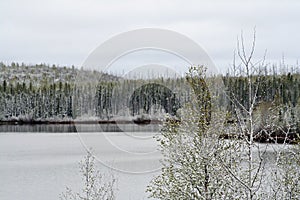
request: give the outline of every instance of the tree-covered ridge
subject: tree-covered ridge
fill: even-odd
[[[108,120],[120,116],[129,117],[135,115],[148,114],[154,116],[160,115],[166,112],[172,115],[179,115],[178,110],[193,98],[191,97],[197,89],[189,81],[188,77],[178,78],[159,78],[150,80],[134,79],[136,80],[122,79],[115,76],[96,72],[85,71],[72,68],[42,65],[30,66],[14,64],[6,66],[2,63],[0,67],[1,71],[0,98],[0,120],[4,121],[15,120],[31,121],[36,120],[60,120],[87,119],[91,118],[95,119]],[[257,99],[256,106],[260,111],[264,105],[277,103],[281,107],[278,111],[278,115],[285,116],[288,110],[292,119],[298,123],[299,114],[298,109],[300,102],[300,73],[277,74],[267,74],[254,77],[254,87],[256,82],[260,84],[257,94]],[[216,107],[226,109],[229,113],[233,113],[234,109],[234,101],[228,101],[228,98],[237,100],[247,107],[248,94],[246,89],[247,81],[244,76],[234,76],[226,75],[221,78],[226,88],[222,88],[215,85],[219,77],[207,77],[207,83],[212,96],[218,96],[216,104]],[[37,76],[47,72],[47,75]],[[231,96],[233,91],[236,96]],[[9,78],[15,76],[19,78]]]
[[[0,103],[0,120],[5,121],[16,120],[23,121],[58,120],[87,119],[97,119],[108,120],[115,116],[125,116],[137,114],[142,114],[143,110],[147,107],[146,111],[150,114],[150,108],[156,104],[160,104],[164,107],[174,105],[169,101],[166,93],[150,86],[149,81],[143,80],[124,80],[115,76],[95,71],[89,71],[79,70],[73,67],[72,68],[41,65],[30,66],[15,64],[6,67],[2,62],[1,66]],[[150,81],[167,87],[171,91],[179,93],[177,101],[188,101],[190,96],[188,87],[184,85],[184,79],[158,79]],[[129,101],[136,96],[145,94],[156,94],[155,99],[161,98],[160,102],[136,101]],[[138,93],[136,90],[141,86],[144,88]],[[123,108],[132,108],[131,111]],[[161,107],[158,112],[162,111]]]
[[[8,83],[15,85],[18,83],[21,84],[25,83],[26,84],[31,84],[35,86],[41,86],[54,83],[63,82],[74,82],[78,78],[87,81],[97,81],[99,77],[106,80],[116,80],[117,78],[116,76],[110,75],[106,73],[102,73],[97,71],[91,71],[80,69],[78,69],[73,66],[70,67],[64,66],[63,67],[55,65],[41,64],[29,65],[22,63],[21,64],[13,62],[13,63],[7,65],[0,61],[0,82],[6,81]],[[77,76],[82,75],[79,77]]]

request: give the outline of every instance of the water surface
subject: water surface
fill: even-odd
[[[0,199],[3,200],[28,200],[48,200],[59,199],[59,194],[64,191],[66,186],[70,187],[77,191],[81,189],[82,183],[81,176],[79,172],[78,162],[85,156],[85,146],[93,148],[97,157],[97,165],[99,170],[105,174],[113,174],[118,180],[117,184],[118,188],[117,195],[117,199],[130,199],[135,200],[146,199],[147,195],[145,192],[146,187],[153,176],[157,174],[160,166],[159,160],[161,156],[157,149],[157,143],[153,138],[154,132],[137,132],[133,134],[122,132],[90,133],[86,132],[82,133],[40,133],[21,132],[17,133],[0,133]]]

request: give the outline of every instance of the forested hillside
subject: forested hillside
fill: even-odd
[[[256,134],[262,130],[265,130],[264,134],[271,134],[275,137],[283,134],[289,132],[292,139],[300,130],[300,73],[288,73],[278,74],[274,73],[263,75],[253,77],[252,92],[252,96],[255,96],[254,118],[256,122],[254,126]],[[247,78],[242,76],[236,77],[226,75],[223,79],[227,91],[228,97],[232,101],[228,101],[226,107],[229,114],[228,121],[233,122],[238,122],[238,118],[232,113],[236,113],[236,102],[241,103],[245,110],[249,110],[249,99]],[[276,125],[276,128],[270,126],[270,124]]]
[[[111,75],[95,72],[79,70],[73,67],[72,68],[43,65],[37,65],[31,66],[13,63],[9,67],[1,63],[0,68],[0,121],[28,121],[51,120],[58,121],[63,120],[84,119],[108,120],[114,117],[124,116],[125,117],[144,114],[148,114],[152,116],[158,116],[166,112],[172,115],[178,115],[177,110],[191,100],[193,92],[190,86],[184,78],[171,79],[161,78],[150,80],[132,80],[124,79]],[[260,86],[257,92],[257,110],[268,109],[273,105],[281,108],[278,111],[278,115],[285,118],[288,111],[291,119],[298,123],[300,102],[300,74],[296,72],[293,73],[272,73],[257,76],[255,80]],[[242,76],[224,75],[222,79],[225,86],[225,92],[222,88],[216,87],[214,91],[211,91],[212,95],[219,96],[217,104],[217,108],[225,108],[230,114],[234,110],[233,103],[227,99],[239,99],[244,106],[248,105],[247,99],[246,79]],[[215,77],[210,77],[208,83],[213,86]],[[230,96],[230,91],[235,91],[236,97]]]

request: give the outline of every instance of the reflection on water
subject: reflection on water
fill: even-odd
[[[46,124],[24,125],[0,125],[0,132],[51,132],[55,133],[64,132],[156,132],[160,130],[161,126],[157,124],[139,125],[133,123],[131,124]]]

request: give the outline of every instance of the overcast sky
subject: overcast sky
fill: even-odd
[[[245,39],[250,41],[254,27],[256,27],[257,37],[257,57],[261,56],[267,48],[267,59],[272,62],[279,62],[284,54],[286,63],[295,64],[300,57],[300,1],[288,1],[261,0],[253,1],[203,1],[199,0],[191,1],[178,1],[174,0],[164,1],[150,1],[80,0],[0,0],[0,61],[9,62],[15,61],[29,63],[43,63],[80,66],[91,52],[100,44],[114,35],[135,29],[148,27],[169,29],[184,34],[202,46],[219,68],[227,67],[233,59],[233,52],[236,47],[236,38],[243,29]]]

